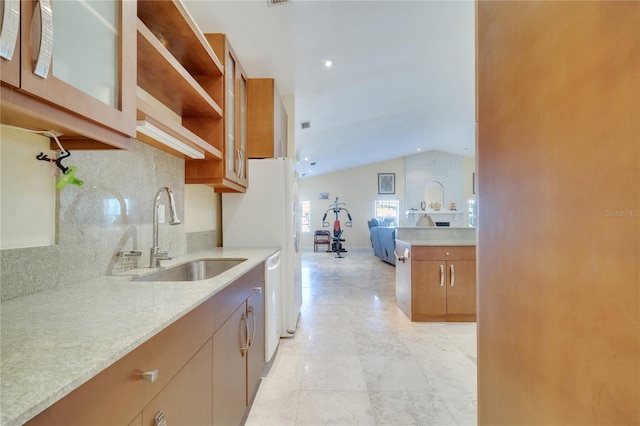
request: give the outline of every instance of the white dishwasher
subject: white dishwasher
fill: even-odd
[[[265,266],[265,358],[266,362],[270,361],[278,345],[281,333],[280,309],[281,289],[280,252],[277,252],[268,259]]]

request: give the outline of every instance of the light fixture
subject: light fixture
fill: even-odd
[[[205,159],[205,153],[183,142],[159,128],[144,120],[137,120],[137,131],[148,136],[181,153],[193,159]]]
[[[327,68],[331,68],[333,64],[334,63],[330,60],[326,60],[324,63],[324,66]]]

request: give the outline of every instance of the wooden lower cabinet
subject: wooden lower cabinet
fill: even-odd
[[[244,302],[218,330],[213,337],[214,350],[213,355],[213,425],[237,425],[241,423],[246,406],[246,347],[248,339],[247,334],[246,307]]]
[[[446,301],[447,319],[450,321],[458,320],[463,321],[475,321],[476,311],[476,264],[475,260],[466,261],[464,260],[447,261],[447,271],[449,276]]]
[[[444,276],[446,273],[444,262],[440,261],[417,261],[411,260],[411,319],[415,321],[445,321],[447,313],[447,288]]]
[[[168,425],[237,425],[241,423],[257,384],[264,370],[264,265],[262,262],[205,302],[53,405],[30,420],[27,425],[62,425],[66,426],[109,425],[154,426],[156,414],[162,411]],[[143,380],[143,373],[156,371],[158,376],[153,380]]]
[[[255,289],[251,297],[247,301],[247,317],[250,322],[251,337],[249,341],[249,345],[247,359],[247,391],[246,400],[248,406],[251,402],[254,392],[257,387],[259,380],[263,375],[266,366],[265,355],[265,301],[264,286],[262,285]]]
[[[48,425],[81,426],[97,424],[104,425],[128,425],[178,373],[210,338],[213,332],[212,325],[213,309],[212,298],[205,302],[87,382],[53,405],[29,421],[28,425]],[[142,372],[158,371],[156,381],[143,380]],[[188,386],[183,393],[185,400],[196,397]]]
[[[208,341],[145,408],[142,413],[142,426],[155,426],[155,418],[161,411],[168,425],[212,425],[212,411],[211,407],[212,395],[212,359],[213,353],[212,338]]]
[[[263,283],[259,283],[254,289],[250,297],[238,307],[231,317],[220,327],[213,337],[214,344],[213,367],[213,425],[235,425],[241,423],[251,399],[265,368],[264,298]]]
[[[399,306],[412,321],[476,321],[476,274],[475,247],[467,246],[459,247],[437,246],[429,247],[411,246],[399,241],[395,252],[404,253],[405,249],[409,250],[409,257],[403,262],[399,260],[396,264],[396,294]]]
[[[130,426],[142,426],[143,423],[142,414],[143,413],[139,413],[134,420],[133,420],[127,425]]]

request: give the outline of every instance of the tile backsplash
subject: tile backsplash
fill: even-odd
[[[84,185],[80,187],[69,185],[58,193],[58,206],[55,212],[57,229],[56,236],[57,244],[53,246],[0,250],[0,267],[1,299],[6,300],[57,286],[64,283],[81,281],[113,273],[116,260],[115,254],[120,251],[137,250],[143,252],[139,264],[146,265],[149,261],[149,252],[152,242],[152,220],[153,200],[157,190],[164,185],[170,187],[175,194],[179,219],[184,219],[184,160],[134,140],[131,150],[73,151],[66,164],[77,166],[76,176],[84,181]],[[187,240],[184,230],[184,224],[171,226],[166,223],[159,226],[160,247],[166,249],[170,246],[175,257],[187,253]],[[163,195],[159,203],[168,208],[167,198]]]

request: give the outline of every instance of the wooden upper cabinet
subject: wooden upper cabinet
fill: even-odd
[[[137,101],[138,139],[163,150],[186,159],[203,159],[220,162],[222,156],[222,144],[218,135],[223,119],[223,68],[220,60],[200,31],[181,1],[142,0],[137,2],[137,85]]]
[[[186,183],[206,184],[214,187],[216,192],[245,192],[247,185],[247,76],[229,42],[228,38],[223,34],[205,34],[206,39],[222,63],[224,70],[221,105],[223,105],[223,119],[219,125],[211,129],[214,138],[219,141],[219,145],[222,152],[222,162],[209,160],[188,160],[185,165],[185,178]]]
[[[288,117],[274,79],[266,78],[249,79],[247,87],[248,105],[248,145],[247,149],[249,158],[274,158],[287,156],[287,139]]]
[[[11,2],[3,0],[0,4],[2,16],[1,31],[2,37],[0,40],[0,80],[4,83],[14,87],[19,87],[20,81],[20,14],[21,4],[18,2]]]
[[[67,148],[106,147],[129,148],[131,136],[135,135],[135,3],[127,1],[86,2],[82,1],[36,1],[24,0],[20,2],[19,37],[15,42],[14,52],[10,60],[2,58],[2,122],[35,130],[55,130],[60,132]],[[86,139],[99,142],[88,144]],[[10,2],[3,2],[3,7],[7,7]]]

